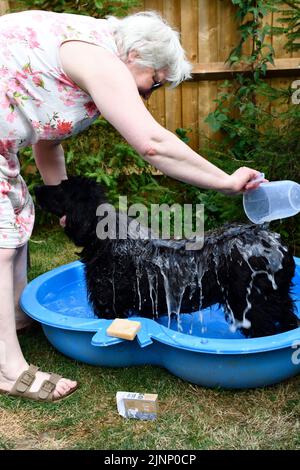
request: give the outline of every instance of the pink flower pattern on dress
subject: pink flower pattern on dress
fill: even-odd
[[[2,198],[8,195],[8,194],[11,190],[11,184],[6,181],[0,181],[0,199],[2,196]]]
[[[94,102],[92,101],[84,104],[87,113],[89,117],[94,117],[98,112],[98,110]]]
[[[61,139],[68,137],[73,133],[88,127],[99,114],[98,110],[88,94],[81,89],[71,80],[67,77],[61,67],[59,59],[59,47],[64,41],[72,39],[81,40],[103,46],[117,55],[116,44],[106,21],[80,15],[60,14],[44,11],[29,11],[0,17],[0,116],[6,123],[0,131],[0,140],[7,137],[8,132],[14,130],[17,137],[20,127],[22,130],[19,141],[21,145],[28,145],[42,138]],[[28,121],[28,130],[33,130],[24,136],[24,119]],[[53,123],[53,116],[56,116],[56,124]],[[7,57],[5,51],[9,53]]]
[[[31,234],[34,218],[34,209],[25,184],[19,175],[20,168],[16,152],[22,147],[33,144],[40,139],[61,140],[77,133],[89,126],[100,113],[89,95],[68,78],[61,67],[59,56],[60,45],[67,40],[80,40],[98,45],[107,49],[117,55],[117,50],[115,42],[106,20],[78,15],[53,13],[46,11],[25,11],[0,17],[0,199],[0,241],[8,247],[11,237],[1,224],[7,210],[3,203],[12,196],[17,203],[16,212],[12,215],[19,244],[25,243]]]

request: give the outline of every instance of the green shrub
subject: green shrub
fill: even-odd
[[[37,9],[44,10],[48,10],[56,12],[61,12],[78,14],[94,16],[100,18],[110,14],[111,15],[121,16],[127,14],[131,8],[135,7],[140,4],[139,0],[95,0],[91,1],[79,0],[56,0],[52,1],[42,0],[16,0],[14,3],[14,10],[20,11],[21,10]]]

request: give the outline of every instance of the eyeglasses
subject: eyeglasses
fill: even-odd
[[[151,86],[152,87],[148,90],[152,92],[163,86],[165,84],[162,82],[156,82]]]

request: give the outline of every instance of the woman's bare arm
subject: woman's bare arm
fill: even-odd
[[[49,141],[45,140],[41,140],[33,146],[33,150],[36,163],[38,169],[40,173],[45,184],[51,185],[55,185],[60,183],[62,179],[67,179],[66,167],[65,166],[64,151],[62,145],[58,142]]]
[[[244,189],[249,189],[255,185],[248,182],[260,174],[255,170],[243,167],[230,176],[195,152],[172,133],[161,126],[147,110],[138,92],[136,84],[132,75],[125,64],[113,54],[105,49],[91,44],[77,41],[65,42],[61,47],[60,52],[61,61],[64,71],[73,81],[90,95],[101,113],[139,153],[146,160],[165,174],[182,181],[202,188],[213,189],[227,193],[236,193]]]

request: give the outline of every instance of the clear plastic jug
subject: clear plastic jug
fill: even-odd
[[[259,224],[296,215],[300,210],[300,184],[289,180],[261,183],[258,188],[245,192],[243,196],[243,202],[244,210],[248,218],[254,223]]]

